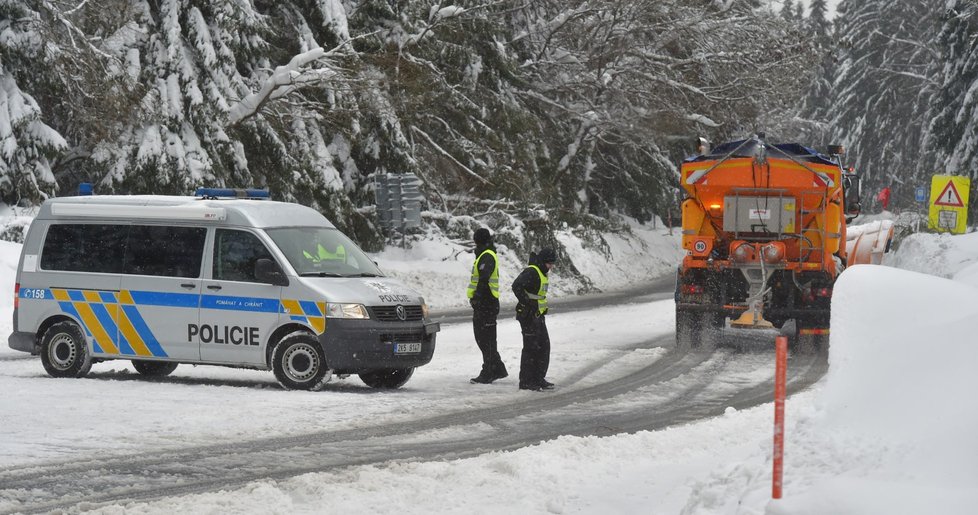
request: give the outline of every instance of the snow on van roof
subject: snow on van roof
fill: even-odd
[[[94,195],[90,196],[60,197],[47,200],[41,206],[37,219],[71,219],[86,218],[120,220],[141,219],[185,221],[190,220],[215,222],[225,225],[257,227],[304,226],[336,227],[320,213],[308,207],[293,203],[262,200],[228,199],[222,200],[211,200],[190,196],[138,195]]]

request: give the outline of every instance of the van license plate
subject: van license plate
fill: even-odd
[[[395,343],[394,354],[404,354],[421,353],[421,343]]]

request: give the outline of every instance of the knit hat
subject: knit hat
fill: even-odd
[[[491,243],[492,237],[488,229],[484,228],[479,228],[474,232],[473,237],[474,242],[478,245],[485,245]]]
[[[557,259],[557,256],[555,252],[552,248],[545,248],[535,255],[538,262],[543,263],[555,263]]]

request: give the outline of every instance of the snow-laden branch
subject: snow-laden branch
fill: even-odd
[[[233,125],[253,116],[269,101],[282,96],[290,92],[300,83],[308,83],[307,79],[302,81],[303,72],[301,68],[309,63],[329,55],[322,47],[317,47],[306,52],[294,56],[288,64],[276,67],[274,71],[264,82],[260,90],[247,96],[230,108],[228,115],[228,125]],[[334,76],[338,73],[333,71]]]
[[[469,175],[488,185],[492,185],[492,183],[465,165],[436,143],[432,137],[422,130],[416,127],[412,126],[411,129],[419,134],[427,140],[432,146],[435,149],[440,153],[452,161],[461,168]]]
[[[685,115],[684,118],[686,119],[706,126],[715,128],[721,125],[710,118],[701,114],[691,113]]]
[[[234,125],[257,114],[267,102],[284,96],[305,85],[324,82],[341,76],[341,70],[328,64],[323,68],[302,70],[304,66],[314,61],[336,55],[341,49],[352,44],[355,40],[373,36],[371,32],[345,41],[328,51],[318,47],[294,56],[289,63],[275,68],[273,72],[263,83],[259,91],[248,95],[230,108],[228,115],[228,126]]]

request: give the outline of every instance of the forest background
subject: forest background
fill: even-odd
[[[424,224],[464,241],[478,225],[494,228],[511,248],[524,251],[552,239],[555,227],[571,227],[599,245],[603,231],[628,231],[623,216],[643,222],[679,218],[678,162],[695,151],[699,138],[715,143],[763,132],[773,141],[795,141],[824,150],[830,143],[846,145],[846,158],[863,178],[864,201],[886,186],[892,189],[891,209],[914,208],[914,189],[936,173],[975,176],[978,157],[978,44],[978,3],[974,0],[842,0],[829,21],[824,0],[648,0],[0,0],[0,201],[27,209],[52,196],[74,194],[80,182],[94,182],[97,193],[190,194],[199,186],[266,187],[276,198],[316,207],[369,251],[385,244],[374,204],[374,180],[379,173],[414,173],[423,180]],[[14,223],[1,238],[17,241],[24,236]]]

